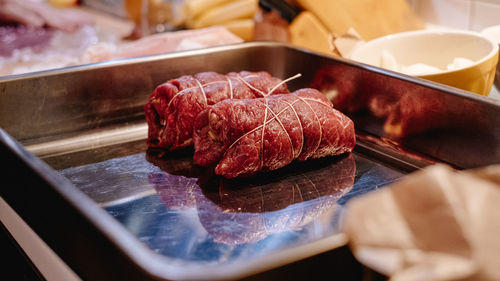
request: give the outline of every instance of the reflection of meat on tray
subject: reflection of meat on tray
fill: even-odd
[[[192,145],[192,134],[193,122],[198,113],[208,106],[225,99],[234,98],[239,99],[261,97],[272,94],[289,93],[286,85],[280,79],[273,77],[266,72],[249,72],[244,71],[237,73],[232,72],[226,75],[210,72],[199,73],[193,76],[186,75],[166,82],[155,89],[145,106],[145,115],[148,126],[148,144],[152,147],[160,147],[172,150]]]
[[[203,188],[199,186],[200,182],[197,178],[170,174],[166,171],[161,177],[149,178],[165,204],[171,208],[190,208],[196,206],[200,222],[217,243],[236,244],[257,242],[271,234],[291,230],[297,230],[324,214],[335,210],[337,200],[353,187],[356,168],[353,156],[349,154],[345,156],[330,157],[315,160],[305,163],[296,163],[284,169],[269,173],[265,179],[249,178],[241,180],[229,180],[215,175]],[[159,159],[153,158],[158,167],[173,167],[177,163],[191,160],[187,158],[171,159]],[[168,164],[162,163],[170,161],[174,161]]]
[[[262,171],[272,171],[289,164],[295,159],[300,161],[351,152],[355,144],[354,124],[350,119],[335,109],[329,100],[321,93],[313,89],[302,89],[293,93],[254,99],[226,100],[209,107],[200,113],[195,121],[193,137],[195,145],[194,163],[204,166],[216,165],[215,173],[228,178],[243,176],[250,176]]]
[[[227,179],[221,178],[218,187],[218,192],[209,192],[214,190],[209,185],[204,188],[206,196],[220,206],[223,210],[241,212],[266,212],[279,210],[293,204],[324,196],[333,196],[336,200],[352,187],[356,168],[352,153],[345,156],[330,157],[304,162],[299,162],[277,171],[270,172],[265,177],[241,179]]]
[[[160,158],[155,154],[158,152],[153,149],[149,149],[145,158],[166,173],[154,173],[148,174],[148,180],[154,187],[166,205],[174,209],[184,209],[196,206],[193,189],[197,186],[199,179],[205,177],[206,170],[198,166],[193,164],[192,157],[192,151],[188,149],[179,150],[174,153],[170,153],[168,158]]]
[[[449,95],[443,95],[436,90],[371,72],[338,64],[326,67],[317,72],[311,86],[325,93],[340,111],[352,113],[367,110],[374,115],[385,119],[384,129],[385,133],[393,137],[401,138],[410,135],[426,132],[433,129],[444,128],[451,128],[470,129],[471,125],[482,119],[472,110],[467,110],[473,105],[465,99],[457,99]]]

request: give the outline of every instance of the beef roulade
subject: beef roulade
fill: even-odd
[[[225,99],[243,99],[263,97],[274,94],[289,93],[284,81],[265,72],[251,72],[243,71],[238,73],[233,72],[226,75],[210,72],[199,73],[193,76],[187,75],[169,81],[157,87],[151,95],[145,106],[145,115],[148,126],[148,137],[147,142],[150,147],[158,147],[173,150],[192,145],[192,133],[194,120],[198,113],[207,107]]]
[[[195,148],[194,163],[203,166],[215,166],[215,173],[228,178],[253,175],[261,171],[271,171],[282,167],[290,163],[295,159],[301,161],[312,158],[337,155],[352,151],[355,144],[354,124],[351,120],[340,112],[334,109],[332,103],[320,92],[314,89],[302,89],[290,94],[282,95],[274,95],[264,98],[233,100],[225,100],[203,110],[196,118],[194,127],[193,136]]]

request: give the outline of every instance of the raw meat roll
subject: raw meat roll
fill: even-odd
[[[355,144],[354,124],[351,120],[340,112],[334,109],[332,103],[320,92],[314,89],[302,89],[288,95],[275,95],[263,98],[222,101],[203,110],[196,118],[193,135],[195,148],[194,161],[197,165],[206,166],[216,165],[214,172],[227,178],[253,175],[261,171],[271,171],[282,167],[290,163],[295,159],[301,161],[312,158],[337,155],[352,151]]]
[[[173,150],[192,145],[193,122],[198,113],[207,107],[225,99],[244,99],[263,97],[273,94],[281,94],[289,92],[285,84],[281,79],[273,77],[266,72],[251,72],[243,71],[238,73],[233,72],[226,75],[210,72],[199,73],[193,76],[183,76],[169,81],[157,87],[151,95],[145,106],[145,115],[148,126],[148,138],[147,142],[150,147],[159,147]]]

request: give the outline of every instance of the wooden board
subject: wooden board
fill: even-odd
[[[355,29],[364,40],[369,40],[389,34],[406,31],[421,29],[425,28],[425,24],[416,15],[411,9],[405,0],[299,0],[298,2],[306,9],[314,13],[335,36],[340,36],[346,33],[350,27]]]

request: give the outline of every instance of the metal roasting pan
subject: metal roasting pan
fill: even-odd
[[[500,162],[500,105],[498,101],[446,86],[346,60],[327,57],[280,43],[254,42],[122,60],[0,78],[0,143],[3,179],[1,196],[83,280],[174,280],[255,279],[264,280],[313,278],[327,275],[354,280],[366,280],[381,277],[360,266],[350,254],[341,230],[346,203],[352,198],[395,182],[408,173],[434,163],[445,163],[459,169],[477,167]],[[366,111],[345,111],[356,123],[357,145],[352,154],[293,164],[268,174],[240,180],[225,180],[192,163],[192,149],[171,153],[148,149],[145,143],[147,128],[144,118],[143,106],[154,87],[174,77],[206,71],[224,73],[241,70],[258,71],[263,70],[283,79],[301,73],[302,77],[287,83],[292,90],[313,86],[319,79],[328,80],[334,92],[362,84],[364,90],[414,92],[454,109],[453,126],[443,122],[418,133],[396,138],[384,132],[384,119]],[[436,106],[428,112],[434,114],[442,108]]]

